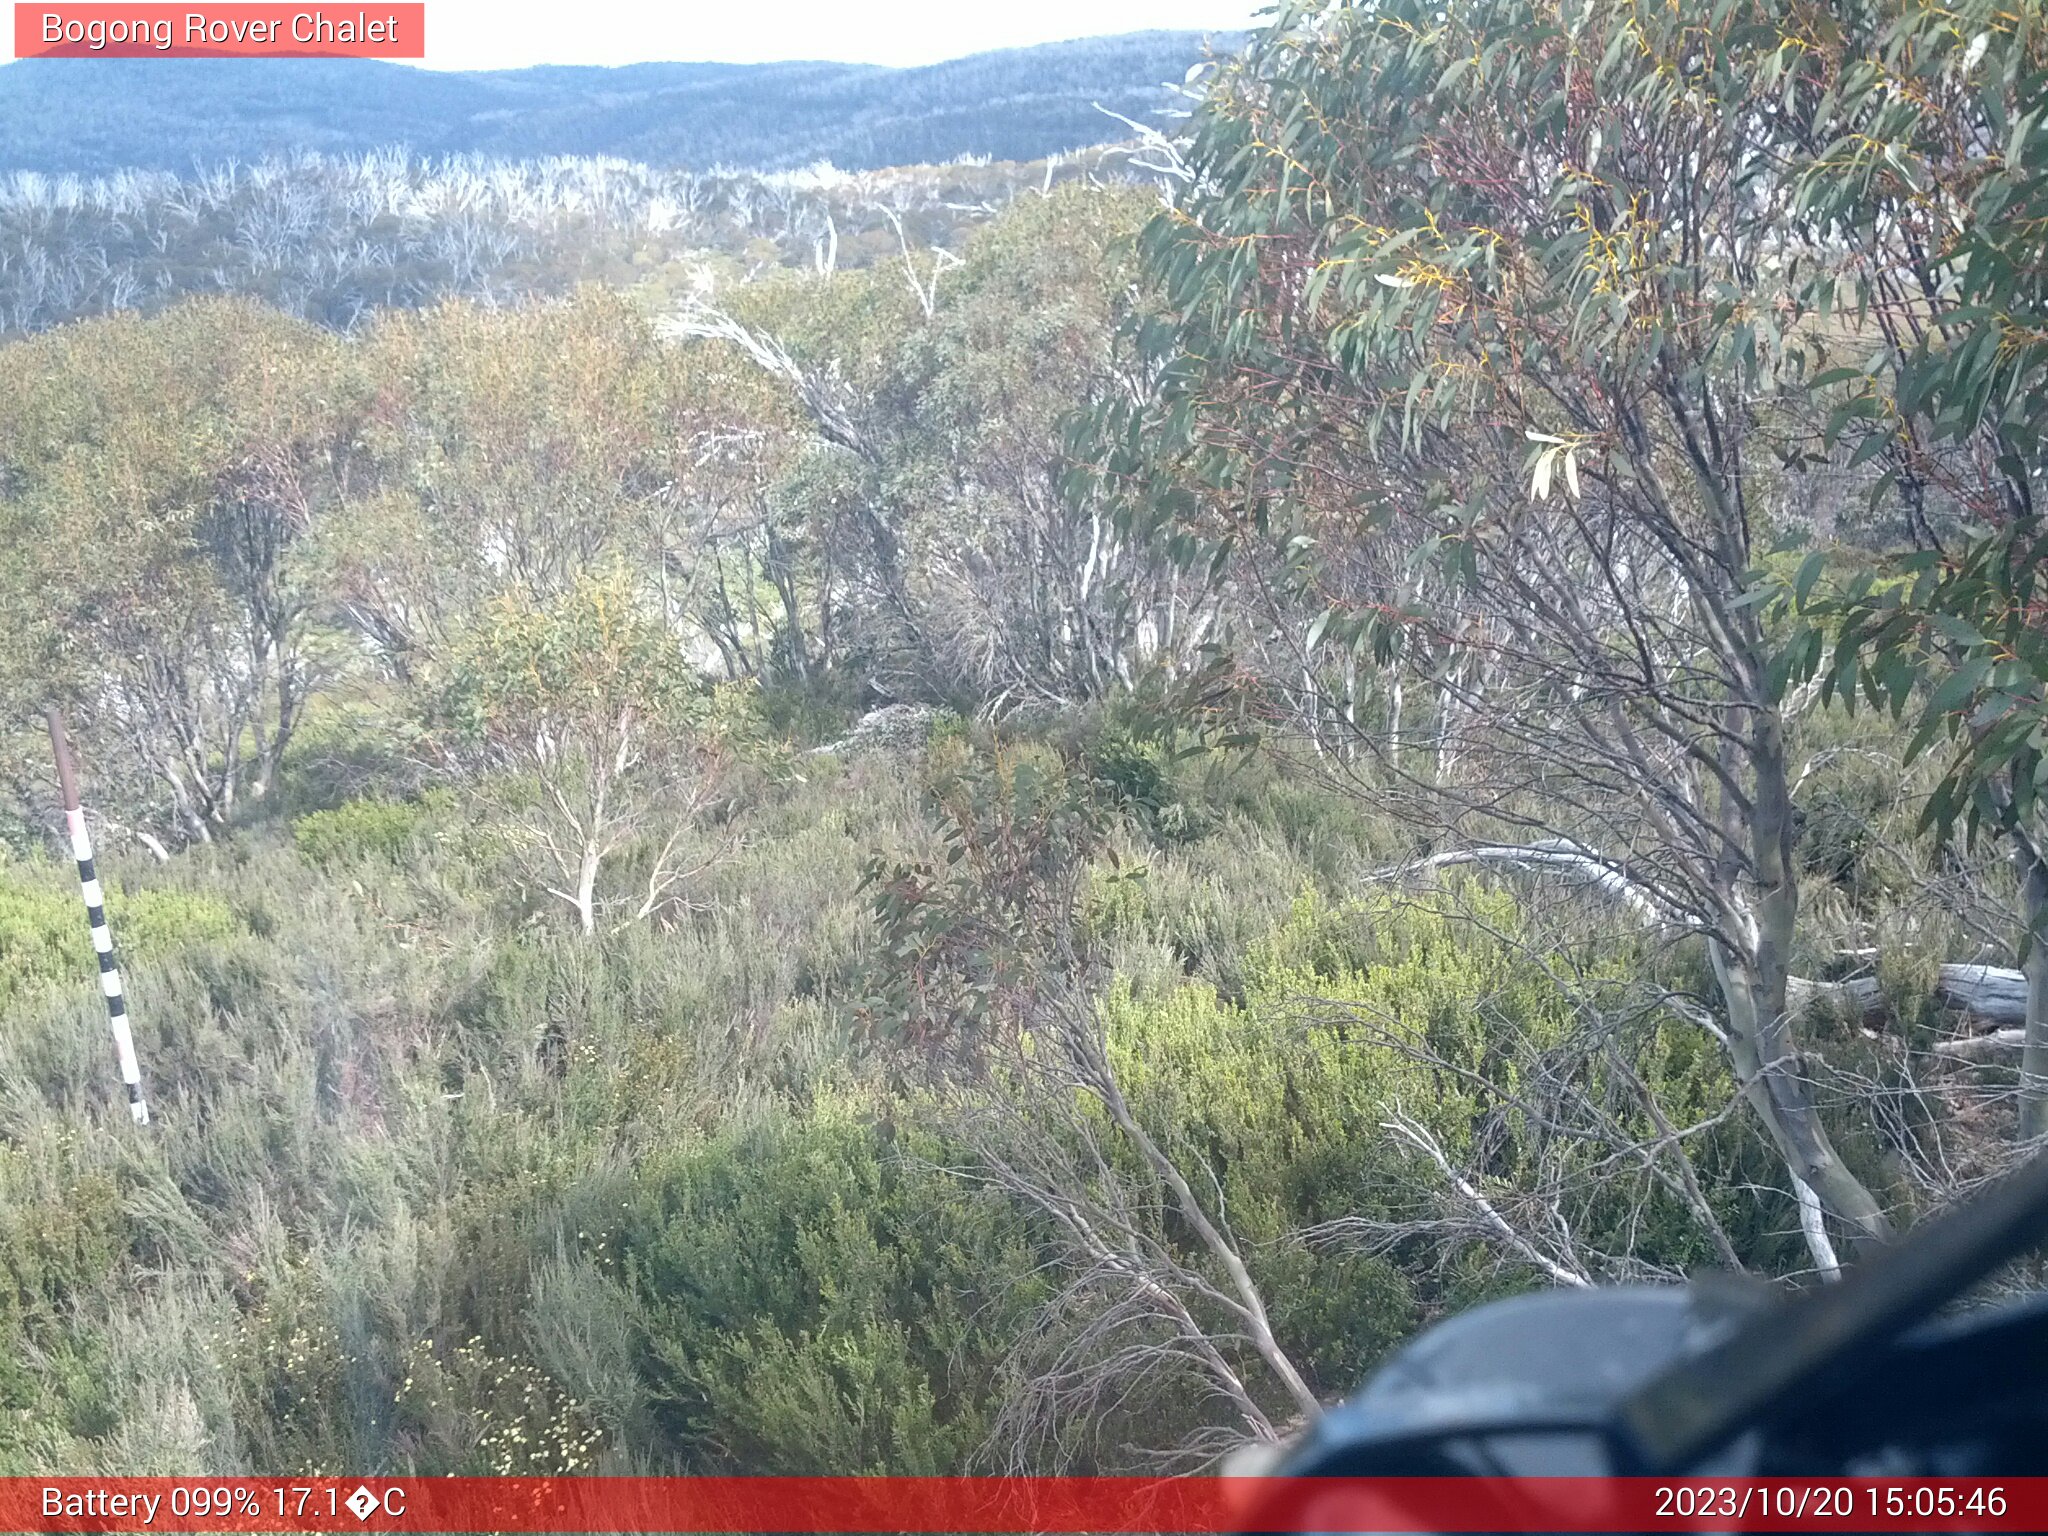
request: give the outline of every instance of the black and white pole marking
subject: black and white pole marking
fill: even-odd
[[[105,913],[102,888],[96,874],[92,846],[80,802],[76,778],[61,714],[53,708],[47,716],[71,845],[77,863],[82,893],[98,963],[101,990],[106,1001],[120,1076],[124,1084],[132,1118],[138,1125],[149,1122],[124,994]]]

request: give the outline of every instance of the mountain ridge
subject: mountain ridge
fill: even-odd
[[[1235,47],[1239,34],[1153,31],[1049,43],[907,68],[816,61],[740,64],[688,61],[617,66],[545,65],[516,70],[428,71],[375,60],[21,60],[0,71],[0,168],[90,176],[128,168],[176,171],[305,150],[342,154],[400,145],[420,154],[527,158],[559,154],[617,156],[663,166],[778,170],[827,161],[850,171],[978,156],[1024,161],[1124,138],[1129,131],[1099,107],[1142,120],[1171,100],[1169,85],[1208,53]]]

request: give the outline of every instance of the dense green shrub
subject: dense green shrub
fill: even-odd
[[[359,800],[409,800],[420,793],[427,782],[420,724],[406,707],[405,699],[380,688],[362,687],[343,695],[315,695],[293,739],[292,750],[283,764],[276,800],[280,812],[295,817],[339,808]]]
[[[74,1312],[96,1298],[120,1259],[126,1241],[118,1187],[104,1171],[63,1170],[54,1177],[26,1166],[26,1150],[0,1148],[0,1346],[0,1462],[5,1462],[10,1431],[19,1436],[22,1422],[51,1407],[32,1364],[45,1353],[65,1354],[71,1344],[65,1325]],[[105,1432],[89,1406],[82,1415],[74,1398],[70,1428],[82,1433]],[[103,1405],[103,1395],[94,1393],[85,1402]]]
[[[1593,1174],[1613,1146],[1562,1147],[1532,1103],[1511,1098],[1539,1060],[1578,1063],[1592,1094],[1623,1099],[1611,1058],[1574,1055],[1592,1010],[1628,985],[1620,956],[1567,988],[1552,958],[1520,937],[1527,925],[1511,897],[1471,887],[1425,899],[1381,893],[1338,903],[1304,893],[1285,922],[1247,947],[1241,1000],[1229,1003],[1203,982],[1145,1000],[1120,985],[1108,1007],[1124,1089],[1215,1175],[1239,1232],[1271,1246],[1297,1230],[1343,1219],[1400,1224],[1448,1197],[1441,1175],[1386,1134],[1395,1112],[1424,1124],[1458,1166],[1480,1168],[1504,1190],[1535,1185],[1539,1166],[1584,1169],[1573,1221],[1582,1241],[1674,1275],[1718,1260],[1699,1224],[1640,1168]],[[1388,1268],[1336,1283],[1296,1254],[1278,1312],[1298,1302],[1316,1322],[1299,1337],[1304,1353],[1342,1363],[1326,1388],[1343,1388],[1376,1353],[1411,1330],[1422,1307],[1463,1304],[1520,1281],[1498,1256],[1469,1252],[1436,1285]],[[1669,1022],[1638,1027],[1626,1036],[1635,1066],[1676,1124],[1713,1122],[1735,1093],[1723,1061],[1698,1030]],[[1717,1214],[1753,1261],[1776,1257],[1784,1225],[1736,1190],[1744,1179],[1769,1179],[1771,1153],[1745,1121],[1715,1128],[1692,1154],[1711,1169]],[[1624,1130],[1650,1141],[1657,1133],[1640,1108],[1619,1110]],[[1360,1301],[1343,1303],[1340,1329],[1325,1302],[1358,1286]]]
[[[1177,784],[1165,749],[1155,742],[1140,741],[1120,730],[1110,729],[1097,736],[1088,749],[1089,768],[1094,781],[1108,797],[1156,839],[1165,842],[1185,842],[1201,836],[1207,821],[1198,807],[1184,798]]]
[[[14,996],[51,983],[92,981],[97,975],[85,916],[69,872],[40,861],[0,863],[0,1007]],[[140,961],[164,957],[186,947],[228,937],[242,930],[230,903],[209,892],[146,886],[131,890],[109,877],[105,881],[109,925],[123,956]]]
[[[22,988],[71,974],[88,975],[81,967],[90,948],[76,894],[66,895],[53,878],[30,880],[18,865],[0,870],[0,1003]]]
[[[961,1468],[981,1446],[1000,1384],[999,1364],[1032,1287],[1030,1253],[1004,1210],[942,1170],[943,1149],[917,1130],[917,1105],[827,1095],[782,1124],[729,1131],[666,1155],[646,1170],[628,1217],[622,1264],[646,1310],[649,1360],[665,1430],[692,1461],[769,1473],[935,1473]]]
[[[380,799],[351,800],[332,809],[312,812],[293,820],[292,838],[299,851],[314,864],[327,868],[368,859],[401,860],[418,833],[427,814],[424,808],[414,803]]]

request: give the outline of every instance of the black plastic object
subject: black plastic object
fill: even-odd
[[[1289,1476],[1443,1475],[1468,1473],[1600,1475],[1612,1471],[1609,1430],[1617,1404],[1647,1384],[1660,1370],[1726,1334],[1733,1318],[1723,1299],[1685,1287],[1642,1286],[1544,1292],[1488,1304],[1438,1325],[1396,1353],[1359,1393],[1321,1417],[1284,1468]]]
[[[1672,1366],[1619,1403],[1613,1427],[1628,1470],[1650,1473],[1683,1470],[1796,1399],[1839,1393],[1884,1359],[1884,1347],[1935,1313],[1997,1267],[2024,1252],[2048,1230],[2048,1155],[2039,1155],[1974,1200],[1915,1229],[1905,1242],[1852,1268],[1839,1285],[1817,1287],[1766,1311],[1717,1345]]]
[[[1868,1255],[1839,1282],[1785,1297],[1765,1286],[1705,1280],[1686,1287],[1622,1287],[1548,1292],[1491,1304],[1441,1324],[1396,1353],[1359,1393],[1321,1418],[1279,1470],[1283,1477],[1737,1473],[1763,1467],[1821,1472],[1865,1465],[1970,1465],[2011,1476],[2048,1470],[2033,1464],[2048,1454],[2048,1297],[1941,1320],[1941,1310],[2048,1232],[2048,1155],[2044,1153],[1965,1205],[1920,1225],[1898,1246]]]

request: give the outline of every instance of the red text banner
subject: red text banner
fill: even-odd
[[[425,5],[421,3],[375,3],[364,5],[229,3],[189,5],[100,3],[82,4],[14,4],[14,51],[16,58],[339,57],[418,59],[425,57]]]
[[[1895,1531],[2048,1531],[2048,1478],[1879,1479],[1425,1478],[1325,1479],[1185,1478],[428,1478],[368,1476],[342,1479],[272,1478],[0,1479],[0,1530],[23,1532],[312,1532],[869,1533],[873,1532],[988,1533],[1179,1532],[1205,1536],[1241,1530],[1350,1532]]]

